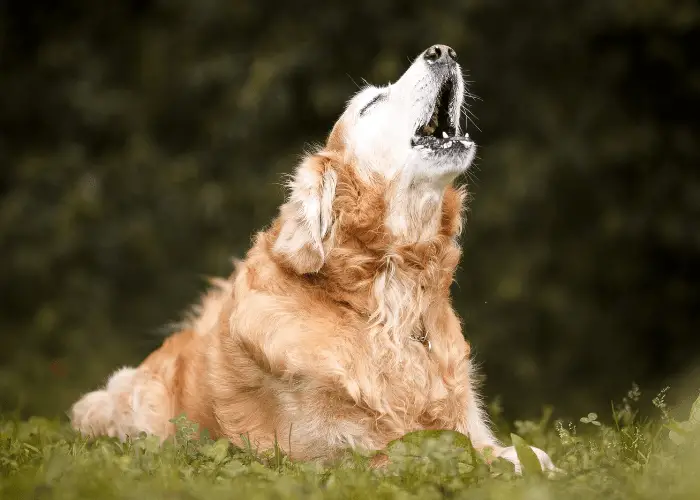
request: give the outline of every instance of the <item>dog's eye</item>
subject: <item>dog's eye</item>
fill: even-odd
[[[379,94],[376,96],[360,110],[359,115],[361,116],[366,113],[368,109],[386,97],[386,94]]]

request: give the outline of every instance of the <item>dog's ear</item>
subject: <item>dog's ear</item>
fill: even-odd
[[[287,265],[300,274],[318,272],[323,265],[325,258],[323,240],[331,228],[333,212],[332,207],[336,186],[337,176],[332,166],[334,161],[330,155],[319,153],[308,157],[299,165],[289,186],[291,191],[288,201],[281,206],[280,213],[281,228],[272,249],[273,253]]]

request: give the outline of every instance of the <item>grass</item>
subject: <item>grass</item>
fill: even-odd
[[[488,465],[471,447],[466,437],[448,432],[413,433],[386,448],[391,462],[385,469],[370,469],[367,456],[349,453],[331,466],[291,461],[278,450],[259,454],[252,445],[238,450],[224,440],[213,441],[204,436],[195,439],[197,427],[183,418],[177,419],[178,434],[161,445],[156,438],[143,436],[125,443],[112,439],[86,440],[74,433],[66,423],[33,417],[27,421],[0,419],[0,498],[5,499],[208,499],[366,498],[573,499],[700,499],[700,398],[694,403],[688,421],[678,422],[669,417],[662,394],[653,400],[660,413],[656,419],[642,420],[632,408],[639,394],[633,390],[612,412],[611,425],[602,424],[593,413],[574,423],[550,422],[548,411],[540,422],[516,422],[512,439],[517,443],[520,438],[547,451],[564,473],[546,476],[523,455],[524,476],[514,475],[510,464],[497,460]]]

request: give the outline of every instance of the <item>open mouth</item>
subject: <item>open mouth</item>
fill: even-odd
[[[457,118],[450,113],[450,106],[454,98],[454,81],[450,78],[442,84],[437,95],[433,112],[425,123],[419,126],[411,140],[411,145],[416,149],[440,150],[456,148],[471,148],[471,142],[468,134],[457,136]]]

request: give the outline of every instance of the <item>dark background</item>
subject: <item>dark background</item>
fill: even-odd
[[[205,287],[204,276],[228,274],[230,256],[243,256],[252,234],[270,221],[283,197],[281,182],[308,144],[321,141],[362,78],[378,84],[396,79],[419,52],[436,42],[454,47],[479,99],[470,103],[477,120],[468,128],[481,150],[469,185],[473,195],[454,301],[485,374],[487,400],[500,395],[509,417],[537,416],[546,402],[566,416],[605,410],[635,382],[652,393],[669,383],[676,402],[698,383],[696,367],[700,366],[700,7],[696,0],[521,1],[500,0],[274,2],[265,0],[71,1],[1,1],[0,6],[0,411],[61,416],[80,393],[96,387],[116,366],[140,362]]]

